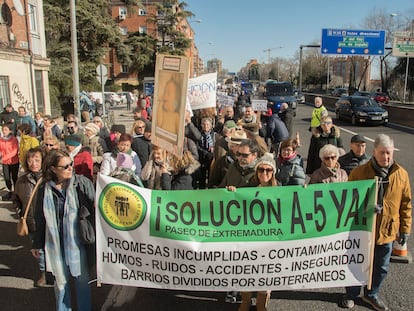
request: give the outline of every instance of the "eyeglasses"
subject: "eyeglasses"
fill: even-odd
[[[72,168],[73,165],[73,161],[68,164],[64,166],[59,166],[59,165],[56,167],[61,168],[64,170],[67,170],[70,166]]]
[[[324,157],[324,160],[334,160],[338,157],[335,155],[331,156],[328,156]]]
[[[67,129],[74,129],[74,127],[67,127]]]
[[[238,157],[248,158],[251,154],[252,153],[243,153],[237,152],[236,155]]]
[[[52,147],[56,144],[49,144],[45,143],[45,146],[50,147]]]
[[[257,171],[260,173],[271,173],[273,172],[273,168],[266,168],[261,167],[257,168]]]

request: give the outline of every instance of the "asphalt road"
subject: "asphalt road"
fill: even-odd
[[[0,201],[0,311],[55,310],[53,288],[37,288],[33,286],[38,274],[35,262],[29,253],[30,245],[28,239],[17,237],[15,233],[17,221],[11,204]],[[238,305],[226,303],[224,299],[225,293],[209,292],[177,291],[162,290],[115,286],[105,284],[98,288],[94,282],[92,286],[93,296],[93,310],[103,310],[188,311],[234,311],[238,310]],[[344,292],[344,288],[328,288],[330,289],[273,292],[269,306],[269,311],[281,310],[304,311],[329,310],[340,310],[337,304],[340,297]],[[389,274],[382,287],[381,296],[393,311],[414,311],[414,264],[391,263]],[[414,153],[413,134],[397,128],[380,126],[358,127],[342,122],[338,122],[346,147],[353,133],[358,133],[373,141],[378,133],[390,134],[395,140],[396,149],[394,158],[408,170],[413,186],[414,164],[412,157]],[[308,130],[312,106],[300,105],[294,123],[294,130],[300,131],[302,146],[299,152],[306,158],[310,137]],[[115,110],[115,119],[117,123],[130,124],[131,116],[123,108]],[[371,309],[360,301],[353,310],[360,311]],[[413,252],[414,236],[408,243],[409,252]],[[369,142],[367,147],[368,153],[372,153],[373,143]]]

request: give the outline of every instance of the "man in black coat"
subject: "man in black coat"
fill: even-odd
[[[338,160],[339,164],[340,164],[342,169],[343,169],[347,172],[348,176],[352,170],[356,167],[369,161],[369,157],[366,154],[366,141],[364,137],[360,135],[355,135],[351,138],[351,142],[350,146],[351,150],[347,153],[341,156]]]
[[[15,137],[17,129],[16,123],[18,118],[18,114],[17,111],[14,110],[11,104],[7,104],[4,109],[4,111],[0,113],[0,123],[1,125],[5,124],[9,125],[9,127]]]
[[[280,118],[285,124],[289,134],[289,137],[292,137],[293,121],[293,114],[292,110],[287,103],[282,103],[278,114]]]

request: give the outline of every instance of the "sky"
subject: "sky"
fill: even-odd
[[[285,1],[275,0],[181,0],[188,4],[186,8],[196,15],[188,21],[195,32],[195,42],[201,57],[206,65],[208,59],[216,58],[221,59],[223,67],[231,72],[237,72],[252,59],[256,59],[261,63],[268,62],[268,57],[273,58],[281,57],[289,59],[294,58],[300,49],[300,45],[320,44],[323,28],[332,28],[365,30],[364,23],[367,18],[376,12],[394,13],[399,14],[392,19],[397,21],[414,19],[414,0],[314,0],[289,0]]]

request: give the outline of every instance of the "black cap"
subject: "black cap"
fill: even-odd
[[[366,139],[361,135],[357,134],[358,135],[354,135],[351,139],[351,143],[361,142],[366,143]]]

